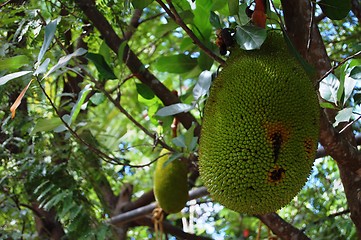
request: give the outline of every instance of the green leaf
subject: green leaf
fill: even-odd
[[[136,83],[136,87],[138,94],[139,94],[144,98],[149,100],[153,98],[155,97],[153,96],[155,96],[153,91],[146,85],[142,83]]]
[[[361,104],[361,93],[357,93],[355,94],[354,94],[352,98],[353,98],[355,104]]]
[[[135,9],[142,9],[148,6],[149,4],[153,2],[153,0],[132,0],[132,4]]]
[[[86,98],[89,93],[90,93],[91,89],[91,85],[89,84],[84,87],[79,94],[78,100],[77,101],[74,105],[71,111],[70,118],[70,122],[67,123],[70,125],[71,125],[71,123],[75,121],[81,109],[82,108]]]
[[[188,151],[193,151],[195,148],[197,144],[198,137],[195,137],[194,134],[194,130],[196,126],[196,124],[192,124],[192,126],[188,129],[184,135],[184,142],[186,147]]]
[[[3,59],[0,60],[0,71],[6,70],[11,71],[17,70],[21,67],[27,64],[29,64],[30,60],[29,59],[26,55],[20,55],[16,56]]]
[[[238,24],[238,25],[243,26],[249,23],[250,22],[250,18],[248,17],[246,13],[246,8],[249,6],[245,3],[242,3],[239,8],[239,11],[236,16],[236,20]]]
[[[54,37],[57,25],[60,21],[60,18],[57,19],[52,21],[48,24],[47,24],[45,28],[45,32],[43,44],[39,52],[37,60],[37,63],[40,63],[51,43]]]
[[[332,103],[328,102],[321,102],[320,105],[321,108],[336,109],[336,108]]]
[[[182,152],[176,152],[172,154],[167,160],[167,161],[164,162],[163,167],[165,167],[172,162],[179,159],[180,158],[184,155]]]
[[[292,42],[288,36],[288,35],[284,33],[283,35],[286,43],[288,47],[289,50],[293,55],[299,62],[301,64],[308,75],[309,77],[313,78],[315,71],[313,67],[302,57],[298,51],[294,46]]]
[[[44,131],[44,132],[53,130],[59,126],[62,125],[62,122],[60,118],[52,118],[50,119],[45,118],[37,120],[35,125],[33,129],[30,134],[31,135],[32,135],[38,132]]]
[[[222,27],[219,17],[214,11],[211,11],[210,16],[210,22],[214,28],[215,27],[217,29],[221,29]]]
[[[340,20],[346,17],[350,11],[351,9],[351,0],[322,0],[318,2],[324,14],[329,18],[333,20]]]
[[[238,26],[236,29],[236,40],[241,49],[248,50],[250,50],[259,49],[265,40],[267,36],[267,32],[266,29],[261,28],[253,26]]]
[[[127,44],[126,40],[125,42],[124,40],[120,45],[118,49],[118,53],[117,55],[119,63],[123,63],[123,57],[125,48]]]
[[[66,189],[65,191],[61,191],[50,199],[49,201],[44,204],[43,208],[47,210],[50,209],[55,206],[60,202],[64,200],[64,199],[68,193],[68,192]]]
[[[230,15],[237,15],[239,11],[239,0],[228,0],[228,4],[229,12]]]
[[[185,73],[190,71],[197,66],[197,59],[192,58],[188,55],[182,54],[177,54],[179,55],[167,56],[163,56],[159,57],[157,62],[153,65],[157,70],[161,72],[178,73]]]
[[[193,10],[194,17],[192,29],[195,34],[199,39],[205,43],[209,43],[209,39],[212,34],[212,26],[209,20],[210,20],[210,16],[212,7],[212,1],[210,0],[197,0],[196,3],[196,8],[197,9]]]
[[[201,69],[202,70],[210,70],[211,66],[212,67],[214,60],[202,51],[201,50],[199,58],[197,60],[199,64],[199,66]]]
[[[99,73],[102,80],[109,79],[115,79],[117,78],[114,73],[110,66],[107,63],[104,58],[101,54],[93,53],[87,53],[85,57],[93,62]]]
[[[186,147],[184,135],[180,135],[180,136],[173,138],[172,141],[173,144],[178,147],[184,148]]]
[[[106,98],[103,93],[95,93],[89,100],[95,105],[99,105],[99,104],[103,103]]]
[[[354,79],[357,80],[361,80],[361,66],[354,66],[351,70],[349,76]]]
[[[9,74],[8,74],[2,77],[0,77],[0,85],[4,85],[5,84],[9,81],[25,75],[30,73],[33,71],[19,71],[21,72],[17,72]]]

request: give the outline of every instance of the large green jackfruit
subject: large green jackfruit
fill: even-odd
[[[165,212],[170,213],[176,213],[182,210],[186,203],[188,199],[187,167],[185,163],[178,160],[175,160],[166,165],[165,162],[169,159],[168,150],[164,149],[160,153],[160,157],[157,162],[156,168],[154,174],[154,191],[155,197],[159,205]]]
[[[227,207],[238,212],[253,214],[261,214],[275,211],[289,203],[300,190],[306,182],[312,167],[317,147],[319,128],[319,104],[315,89],[308,76],[301,65],[288,50],[287,46],[281,34],[274,32],[270,32],[260,50],[245,51],[238,49],[233,51],[225,66],[213,83],[205,108],[200,140],[199,161],[201,178],[215,200]]]

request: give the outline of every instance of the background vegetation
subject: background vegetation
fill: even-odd
[[[154,164],[161,149],[165,147],[174,151],[173,158],[184,157],[189,163],[189,183],[193,198],[180,213],[169,215],[163,222],[163,233],[170,239],[261,239],[277,236],[283,239],[354,239],[361,236],[361,204],[359,197],[361,186],[361,154],[356,146],[360,141],[359,137],[361,90],[358,82],[361,78],[360,44],[361,40],[361,4],[359,0],[346,1],[318,1],[298,0],[270,1],[268,15],[268,28],[285,28],[295,48],[315,69],[314,81],[322,98],[320,143],[313,171],[304,188],[290,204],[276,213],[254,216],[233,212],[212,201],[198,180],[197,157],[197,143],[208,82],[227,57],[220,56],[216,41],[216,30],[227,27],[247,29],[250,20],[245,11],[246,7],[254,8],[253,1],[193,0],[93,0],[61,1],[7,0],[0,4],[0,239],[150,239],[157,237],[151,213],[155,205],[152,189]],[[239,31],[236,39],[254,45],[259,43],[250,40],[257,32],[254,28],[249,31]],[[175,112],[179,124],[177,129],[172,128]],[[177,131],[178,137],[174,138],[173,131]]]

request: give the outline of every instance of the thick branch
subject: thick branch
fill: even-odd
[[[162,224],[164,233],[168,233],[172,235],[177,237],[177,239],[197,240],[212,240],[212,239],[207,237],[199,236],[192,234],[184,232],[183,230],[179,228],[174,226],[170,223],[166,221],[163,221]],[[144,226],[148,226],[152,228],[154,227],[154,225],[152,221],[149,217],[145,217],[136,221],[136,224],[139,225]]]
[[[361,183],[360,179],[361,173],[361,154],[355,146],[356,142],[354,137],[350,128],[340,134],[331,124],[329,118],[333,120],[334,112],[328,110],[326,115],[325,111],[322,111],[320,125],[320,141],[326,151],[337,161],[349,206],[351,213],[351,217],[356,226],[359,238],[361,235],[361,229],[360,212],[361,207],[358,194],[361,188]],[[293,1],[281,0],[284,11],[285,20],[288,33],[296,47],[305,59],[316,68],[318,78],[324,75],[331,67],[330,61],[327,55],[319,30],[314,23],[311,27],[310,49],[307,48],[309,25],[312,12],[309,0],[295,0]]]
[[[257,216],[258,218],[271,229],[274,234],[283,239],[290,240],[305,240],[309,239],[304,233],[290,224],[283,220],[280,216],[275,213],[268,213],[270,214],[258,215]]]
[[[157,205],[155,202],[151,203],[151,204],[123,213],[106,220],[106,223],[113,224],[123,224],[134,220],[143,217],[143,216],[151,213]],[[202,188],[195,189],[189,192],[189,200],[200,198],[200,197],[208,195],[208,193],[205,187],[200,187]]]
[[[214,53],[202,43],[192,31],[184,22],[176,10],[171,1],[167,0],[169,7],[169,9],[161,0],[157,0],[157,1],[160,5],[175,22],[182,28],[193,41],[195,44],[209,56],[213,59],[220,63],[221,65],[225,65],[225,61]]]
[[[361,4],[359,0],[352,0],[352,11],[357,18],[359,23],[360,26],[361,24]]]
[[[310,30],[309,26],[312,12],[310,2],[306,0],[290,1],[282,0],[282,4],[284,11],[285,21],[288,35],[289,35],[295,46],[301,54],[308,62],[314,66],[317,72],[317,78],[321,78],[331,67],[330,61],[327,54],[323,41],[318,29],[317,25],[314,24]],[[346,140],[331,124],[327,115],[322,110],[320,125],[321,125],[320,134],[320,141],[327,153],[337,161],[341,165],[347,167],[352,171],[361,176],[361,153]],[[307,43],[310,39],[310,48],[307,48]],[[309,31],[311,31],[311,40],[309,37]]]
[[[143,83],[152,89],[155,94],[165,105],[169,105],[174,104],[180,102],[178,97],[171,93],[171,91],[158,80],[143,64],[130,48],[127,44],[124,49],[123,60],[132,73]],[[76,2],[80,8],[98,30],[101,34],[104,40],[111,49],[117,54],[120,45],[124,42],[116,33],[110,24],[102,14],[98,10],[95,5],[94,1],[82,0],[77,0]],[[181,113],[176,115],[176,116],[186,129],[190,128],[193,122],[197,123],[196,119],[189,113]],[[199,134],[200,129],[199,126],[196,130],[195,134]]]

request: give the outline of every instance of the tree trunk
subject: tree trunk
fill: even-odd
[[[361,197],[360,188],[361,190],[361,163],[361,155],[353,143],[355,143],[355,137],[353,136],[351,128],[342,135],[334,128],[330,122],[334,119],[335,111],[328,110],[321,113],[321,120],[320,141],[328,154],[336,160],[339,168],[341,178],[351,213],[351,218],[356,227],[359,238],[361,239],[361,218],[360,214],[361,204],[359,200]],[[284,11],[285,22],[288,33],[295,46],[304,58],[316,68],[316,77],[315,81],[325,74],[331,67],[330,61],[328,56],[316,23],[311,24],[312,14],[313,14],[311,1],[305,0],[297,0],[291,1],[285,0],[281,0]]]

